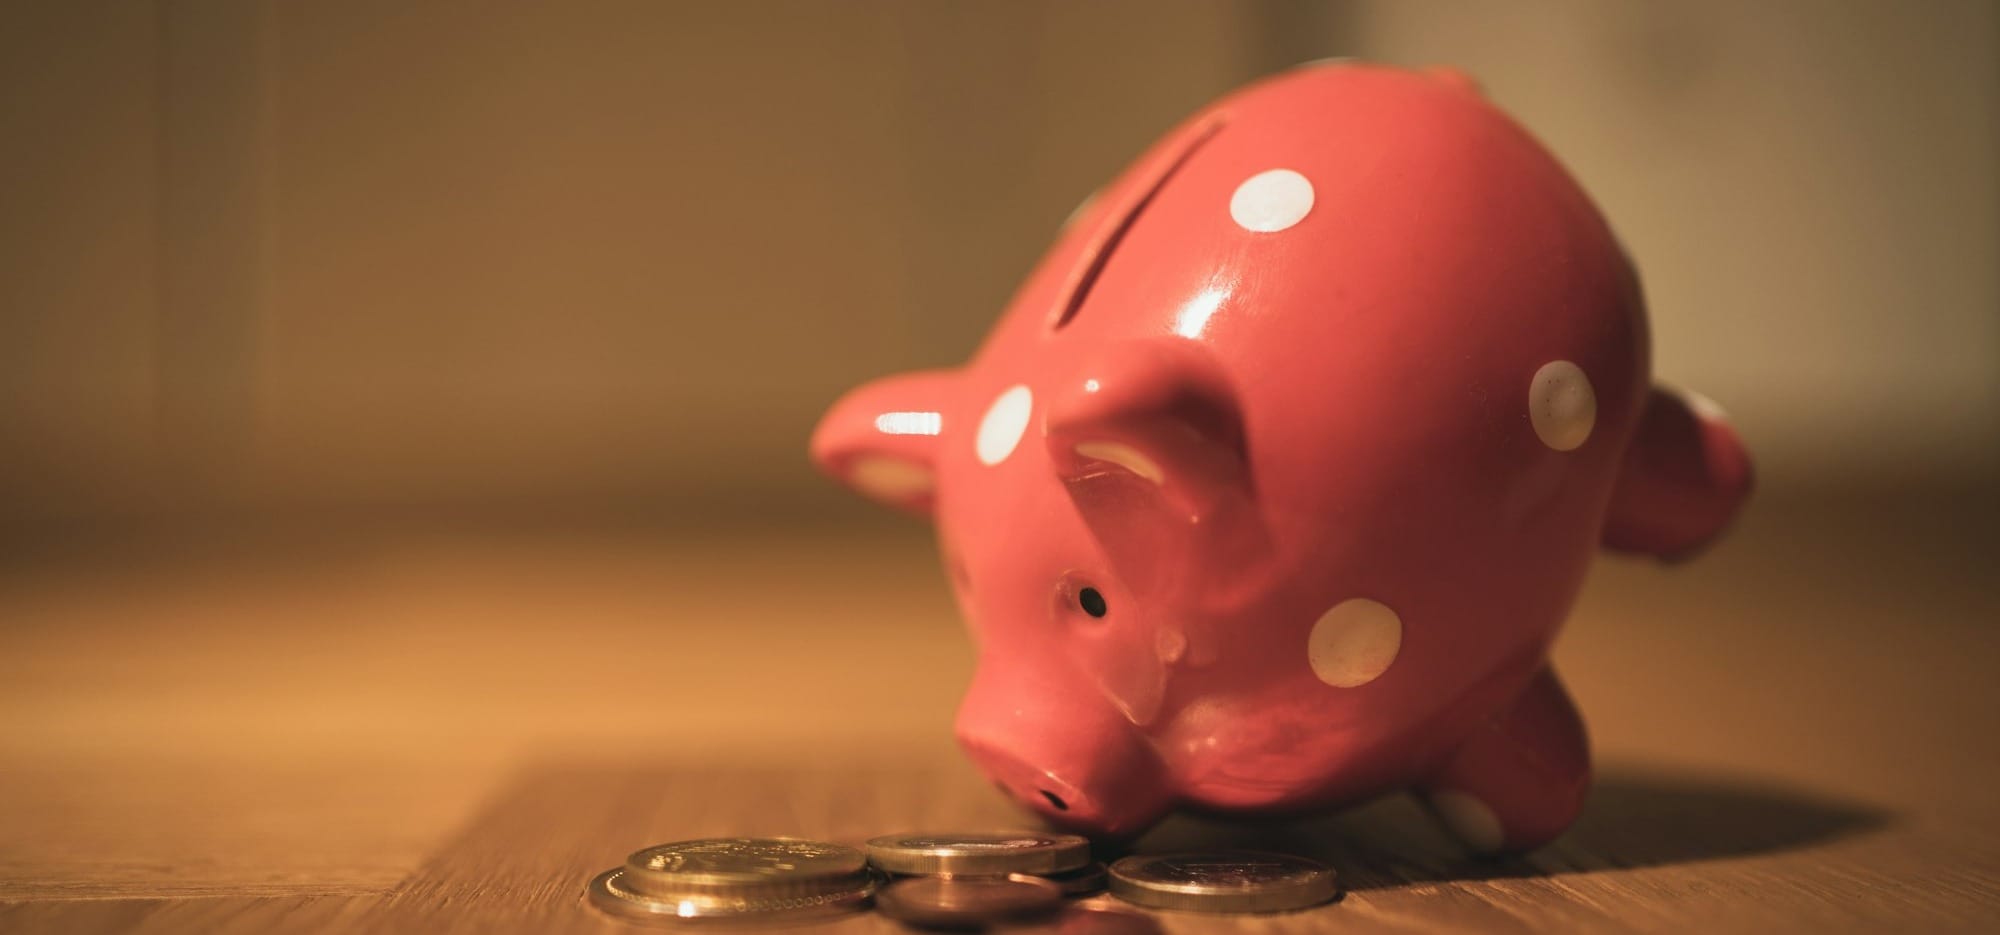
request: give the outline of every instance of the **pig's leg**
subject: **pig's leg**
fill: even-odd
[[[1551,670],[1544,668],[1511,707],[1482,726],[1437,773],[1418,785],[1418,793],[1456,837],[1477,853],[1527,850],[1548,842],[1564,831],[1580,811],[1590,778],[1589,756],[1583,726],[1567,694]]]

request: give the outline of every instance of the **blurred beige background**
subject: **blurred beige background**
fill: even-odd
[[[1329,54],[1462,67],[1574,168],[1639,259],[1653,305],[1659,373],[1720,399],[1745,427],[1771,489],[1982,483],[2000,463],[2000,12],[1990,2],[1406,3],[254,3],[9,3],[0,24],[0,517],[17,532],[84,521],[199,515],[317,516],[371,510],[608,512],[666,519],[861,516],[805,466],[803,443],[818,410],[845,386],[884,371],[962,360],[1072,205],[1185,112],[1257,75]]]

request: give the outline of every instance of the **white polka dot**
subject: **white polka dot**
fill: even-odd
[[[1569,451],[1581,446],[1588,438],[1593,428],[1597,407],[1594,392],[1586,375],[1575,363],[1557,359],[1546,364],[1534,374],[1530,387],[1528,405],[1532,425],[1540,440],[1550,448],[1559,451]]]
[[[872,497],[893,502],[901,502],[931,491],[934,485],[934,477],[931,471],[923,465],[896,458],[880,456],[869,456],[856,459],[847,472],[847,482],[857,490]]]
[[[1332,686],[1346,688],[1367,684],[1383,674],[1395,660],[1400,648],[1402,629],[1400,618],[1391,608],[1377,601],[1357,598],[1344,601],[1324,613],[1313,626],[1308,640],[1308,661],[1319,679]]]
[[[1272,169],[1258,174],[1243,182],[1235,191],[1230,203],[1230,214],[1237,224],[1249,231],[1265,233],[1281,231],[1293,226],[1305,217],[1313,207],[1315,195],[1312,183],[1299,173],[1288,169]]]
[[[976,437],[976,451],[980,460],[987,465],[996,465],[1005,460],[1013,451],[1028,427],[1033,407],[1033,397],[1030,388],[1024,385],[1016,385],[1001,393],[990,406],[981,420]]]
[[[1498,852],[1504,846],[1504,831],[1499,819],[1487,805],[1472,795],[1454,790],[1442,790],[1430,794],[1429,803],[1452,834],[1477,854],[1490,854]]]

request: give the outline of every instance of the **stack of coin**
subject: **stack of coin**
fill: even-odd
[[[864,908],[878,885],[861,851],[840,845],[793,838],[716,838],[662,844],[633,853],[623,866],[601,873],[587,888],[591,903],[617,917],[639,920],[688,919],[789,920],[833,915]]]
[[[876,869],[895,877],[877,896],[877,908],[886,915],[912,925],[939,928],[973,928],[1048,914],[1060,907],[1065,897],[1086,895],[1104,889],[1106,869],[1091,860],[1089,840],[1073,835],[1023,831],[995,832],[936,832],[889,835],[870,840],[866,845],[867,859]]]

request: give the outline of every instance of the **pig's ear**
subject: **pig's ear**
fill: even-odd
[[[1729,524],[1752,489],[1753,473],[1748,452],[1720,410],[1704,399],[1655,387],[1650,393],[1615,486],[1606,521],[1603,545],[1613,550],[1648,554],[1671,560],[1689,557],[1719,535]]]
[[[1197,344],[1164,340],[1114,346],[1066,384],[1054,388],[1046,412],[1046,444],[1053,468],[1113,563],[1130,565],[1129,577],[1156,579],[1215,571],[1211,563],[1218,553],[1251,556],[1258,526],[1241,410],[1228,381]]]
[[[954,399],[955,371],[937,370],[901,374],[872,381],[846,393],[824,414],[810,442],[811,457],[819,469],[857,492],[888,505],[920,515],[929,515],[933,503],[937,450],[948,404]]]

